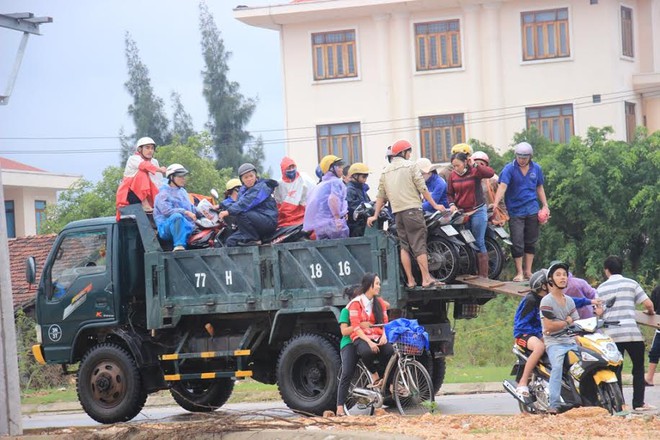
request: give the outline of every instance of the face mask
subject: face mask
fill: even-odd
[[[291,180],[295,179],[297,173],[297,169],[295,169],[286,171],[285,170],[285,174],[287,178]]]

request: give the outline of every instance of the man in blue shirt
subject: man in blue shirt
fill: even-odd
[[[530,278],[535,251],[535,245],[538,239],[539,231],[539,219],[546,221],[550,214],[544,188],[544,177],[540,165],[532,161],[533,150],[531,145],[525,141],[517,144],[514,150],[516,157],[514,161],[506,165],[500,175],[498,188],[493,205],[498,206],[503,196],[510,218],[509,222],[512,244],[512,252],[516,269],[516,276],[512,279],[519,282]],[[539,211],[539,201],[543,207]]]

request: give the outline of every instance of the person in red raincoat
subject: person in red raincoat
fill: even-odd
[[[141,204],[146,212],[152,212],[155,198],[158,193],[158,187],[161,185],[165,168],[160,166],[157,160],[153,158],[156,147],[155,142],[149,137],[141,137],[136,144],[136,153],[128,158],[124,172],[124,177],[118,188],[116,198],[116,203],[118,214],[120,208],[132,204]]]

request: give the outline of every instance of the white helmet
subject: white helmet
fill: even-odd
[[[188,170],[180,164],[176,163],[169,165],[166,170],[166,176],[169,180],[172,176],[173,177],[178,175],[181,176],[189,174]]]
[[[477,151],[472,155],[472,159],[476,161],[477,160],[481,160],[489,164],[489,157],[486,153],[481,151]]]
[[[155,142],[152,138],[148,137],[142,137],[137,141],[136,148],[137,149],[145,145],[153,144],[155,148],[156,144]]]
[[[514,149],[514,153],[517,155],[526,156],[532,156],[533,154],[533,149],[531,145],[527,142],[524,142],[524,141],[517,144]]]

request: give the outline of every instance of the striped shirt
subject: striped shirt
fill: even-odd
[[[604,302],[613,297],[616,297],[616,301],[613,306],[605,311],[604,320],[619,320],[619,325],[606,328],[602,330],[615,341],[620,343],[627,342],[644,341],[644,338],[635,320],[635,305],[643,302],[649,298],[642,288],[636,281],[626,278],[619,274],[615,274],[610,276],[608,280],[601,284],[597,289],[599,298]]]

